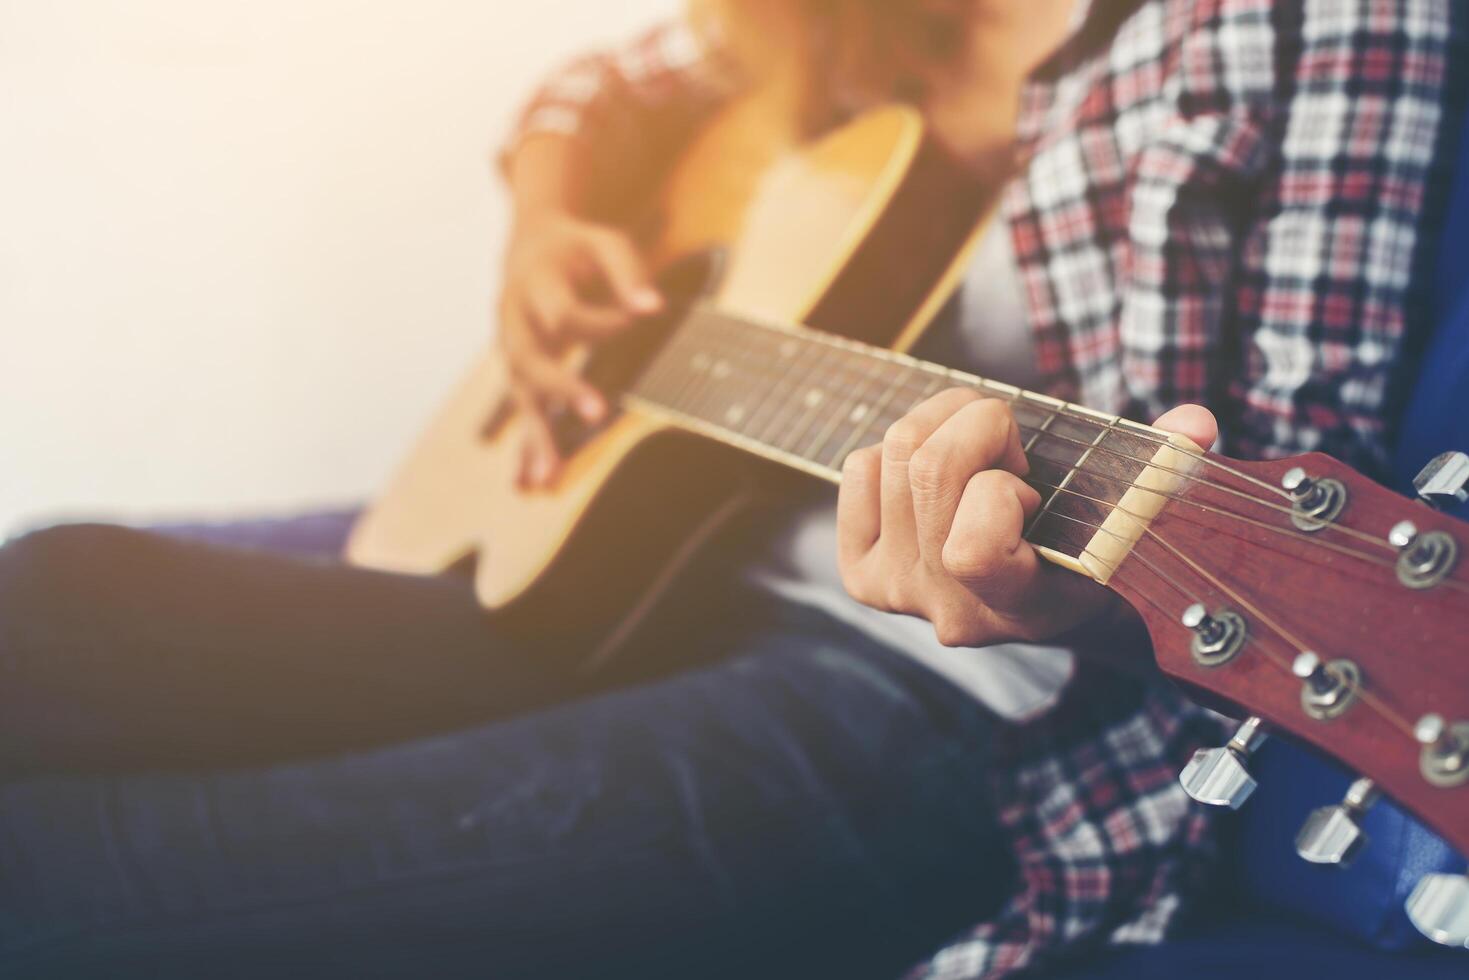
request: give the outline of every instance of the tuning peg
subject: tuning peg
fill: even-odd
[[[1447,946],[1469,948],[1469,876],[1437,873],[1427,875],[1422,878],[1406,902],[1406,911],[1414,926],[1432,941]]]
[[[1298,856],[1311,863],[1347,866],[1370,840],[1359,824],[1360,817],[1378,799],[1379,793],[1371,779],[1359,778],[1351,784],[1341,804],[1318,808],[1309,815],[1295,839]]]
[[[1180,781],[1187,794],[1196,801],[1209,805],[1227,807],[1234,811],[1242,806],[1258,786],[1244,764],[1267,736],[1262,730],[1263,722],[1259,717],[1248,717],[1225,746],[1198,750],[1180,774]]]
[[[1351,705],[1360,686],[1361,672],[1352,661],[1341,659],[1325,662],[1314,651],[1301,651],[1292,662],[1292,672],[1304,681],[1301,694],[1302,708],[1311,716],[1320,720],[1326,720],[1339,716]]]
[[[1311,478],[1301,466],[1289,468],[1282,476],[1281,484],[1292,499],[1292,522],[1297,528],[1307,531],[1314,531],[1326,526],[1340,514],[1346,502],[1346,487],[1338,480],[1325,477]]]
[[[1425,779],[1437,786],[1456,786],[1469,781],[1469,722],[1449,723],[1440,714],[1430,713],[1421,717],[1415,725],[1414,736],[1423,747],[1420,757],[1420,769]]]
[[[1414,478],[1414,486],[1419,498],[1436,508],[1469,501],[1469,456],[1462,452],[1450,451],[1435,457]]]
[[[1191,652],[1197,663],[1209,667],[1220,666],[1232,659],[1242,648],[1246,633],[1245,621],[1236,613],[1227,609],[1220,609],[1212,616],[1203,604],[1195,602],[1186,608],[1181,617],[1182,624],[1194,633],[1191,643]]]

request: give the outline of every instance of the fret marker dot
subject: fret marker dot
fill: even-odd
[[[854,406],[849,414],[849,420],[854,423],[862,421],[868,413],[869,409],[866,404],[859,404]]]
[[[723,379],[729,376],[731,369],[727,361],[721,359],[714,362],[712,368],[712,374],[715,379]]]
[[[807,407],[813,408],[817,406],[822,402],[824,395],[820,389],[812,389],[805,394],[804,402]]]
[[[724,418],[727,423],[731,425],[738,425],[743,419],[745,415],[745,408],[741,405],[731,405],[726,410],[724,414]]]
[[[798,345],[796,341],[787,339],[779,346],[779,353],[781,357],[788,358],[793,356],[798,351]]]

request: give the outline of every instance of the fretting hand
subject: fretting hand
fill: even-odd
[[[958,387],[934,395],[888,428],[882,443],[853,452],[845,462],[838,506],[838,561],[844,585],[854,598],[878,609],[920,616],[933,624],[938,640],[945,645],[971,647],[1013,640],[1041,640],[1055,637],[1116,609],[1121,599],[1089,579],[1045,562],[1022,536],[1026,520],[1041,507],[1041,495],[1021,479],[1029,471],[1018,428],[1005,402]],[[1190,404],[1166,413],[1155,425],[1184,434],[1206,450],[1218,434],[1215,420],[1207,410]]]

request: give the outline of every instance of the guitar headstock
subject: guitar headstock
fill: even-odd
[[[1130,600],[1148,623],[1159,666],[1205,701],[1248,720],[1228,746],[1199,752],[1181,777],[1195,799],[1237,808],[1255,787],[1248,771],[1248,756],[1269,729],[1300,739],[1363,775],[1343,801],[1330,801],[1303,826],[1296,845],[1304,858],[1321,863],[1343,863],[1364,842],[1355,818],[1385,792],[1464,853],[1469,853],[1469,525],[1383,487],[1327,456],[1312,454],[1286,460],[1250,464],[1210,455],[1149,526],[1110,584]],[[1469,878],[1438,875],[1425,880],[1409,909],[1421,929],[1455,946],[1469,942]],[[1419,482],[1424,498],[1459,494],[1469,482],[1469,456],[1445,453]]]

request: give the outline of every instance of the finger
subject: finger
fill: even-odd
[[[982,399],[965,404],[940,424],[914,455],[909,466],[918,545],[921,558],[932,567],[940,566],[942,551],[960,500],[972,477],[979,472],[996,468],[1022,475],[1029,470],[1017,426],[1005,402],[995,399]]]
[[[838,564],[844,571],[856,565],[872,548],[878,538],[881,526],[880,507],[880,484],[882,464],[881,449],[875,445],[849,453],[843,465],[837,508]]]
[[[992,608],[1002,611],[1012,607],[1033,583],[1040,569],[1040,559],[1032,546],[1023,539],[1025,521],[1041,507],[1041,495],[1013,473],[993,468],[977,474],[966,485],[941,553],[942,566],[946,572]]]
[[[1158,418],[1154,425],[1158,428],[1187,436],[1202,450],[1209,450],[1218,437],[1218,422],[1209,410],[1199,405],[1185,404],[1174,408]]]
[[[552,481],[559,470],[561,460],[551,429],[539,400],[532,391],[522,385],[512,387],[512,394],[519,410],[522,426],[520,453],[517,474],[517,484],[522,487],[544,487]]]
[[[605,231],[588,238],[588,247],[601,276],[617,301],[630,313],[644,315],[655,313],[662,307],[663,299],[651,282],[643,260],[629,239],[618,232]]]
[[[912,456],[944,421],[962,406],[978,400],[981,396],[972,390],[955,388],[940,392],[917,406],[887,429],[882,444],[881,502],[881,529],[879,537],[895,557],[904,558],[917,555],[916,529],[909,470]]]
[[[579,415],[590,423],[600,421],[606,414],[606,401],[597,389],[551,355],[530,326],[528,316],[511,311],[505,320],[503,327],[506,352],[513,376],[536,395],[538,402],[557,401],[573,406]]]
[[[563,336],[578,340],[596,341],[605,339],[628,327],[633,322],[630,314],[620,307],[592,304],[579,300],[565,311],[562,323]]]
[[[577,298],[570,284],[564,279],[553,274],[544,274],[531,277],[517,296],[526,320],[545,346],[553,348],[564,343],[563,326],[567,313],[577,302]]]
[[[581,300],[563,278],[547,275],[533,282],[525,292],[523,300],[532,326],[548,347],[555,347],[573,340],[598,340],[615,333],[631,323],[631,315],[620,306],[598,305]]]

